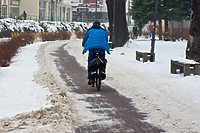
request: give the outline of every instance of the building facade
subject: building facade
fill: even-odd
[[[83,21],[88,22],[92,21],[97,20],[104,22],[108,21],[107,8],[105,1],[106,0],[72,0],[73,6],[73,20],[76,21]]]
[[[19,19],[23,19],[23,14],[25,11],[27,15],[27,19],[35,20],[38,21],[42,21],[46,20],[51,21],[67,21],[71,22],[72,20],[72,6],[70,1],[68,0],[0,0],[1,8],[1,18],[7,18],[7,17]]]

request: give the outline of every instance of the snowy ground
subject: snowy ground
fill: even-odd
[[[177,59],[184,60],[185,56],[185,52],[187,41],[172,42],[156,41],[156,46],[155,50],[156,56],[156,61],[152,63],[151,62],[143,63],[135,60],[135,55],[136,51],[144,51],[149,52],[151,42],[147,39],[141,38],[137,40],[132,40],[123,47],[121,48],[116,48],[111,51],[111,55],[107,55],[108,62],[107,73],[107,78],[104,82],[109,85],[115,87],[121,94],[133,99],[133,104],[143,112],[149,113],[149,117],[147,121],[151,123],[155,124],[165,129],[169,132],[187,132],[200,131],[200,96],[199,98],[200,92],[200,76],[188,76],[184,77],[183,74],[170,74],[170,59]],[[79,63],[86,67],[87,53],[83,57],[81,53],[82,49],[79,43],[77,44],[75,43],[67,48],[71,55],[76,56]]]
[[[81,103],[76,100],[76,95],[70,93],[70,88],[66,87],[60,77],[53,62],[55,58],[50,54],[63,44],[61,43],[72,42],[64,48],[71,54],[75,56],[80,64],[85,67],[87,66],[87,54],[83,55],[82,54],[81,40],[76,39],[72,39],[69,41],[61,41],[42,43],[37,43],[21,48],[19,53],[13,60],[13,62],[9,68],[0,68],[0,101],[6,101],[0,103],[0,132],[10,131],[15,132],[57,132],[58,130],[71,132],[75,126],[80,124],[88,120],[90,115],[84,107],[85,103]],[[184,59],[185,53],[186,41],[174,42],[170,42],[156,41],[156,47],[155,51],[156,55],[156,61],[152,63],[148,62],[144,63],[135,60],[135,51],[149,51],[150,47],[150,40],[140,38],[140,39],[134,41],[132,40],[123,47],[112,50],[111,55],[107,55],[108,62],[107,73],[107,79],[103,82],[116,88],[122,95],[132,98],[133,104],[143,112],[149,113],[147,121],[160,127],[170,133],[177,133],[182,132],[187,133],[200,131],[200,89],[200,76],[189,76],[183,77],[183,74],[170,74],[170,59]],[[83,108],[86,114],[79,114]],[[37,53],[35,52],[39,49]]]
[[[25,47],[20,48],[19,53],[19,54],[12,59],[12,62],[10,67],[1,67],[0,70],[0,99],[1,103],[0,108],[0,118],[4,118],[4,117],[16,115],[16,113],[20,113],[24,111],[30,111],[34,109],[40,109],[42,105],[46,104],[46,99],[47,91],[32,81],[33,80],[33,76],[35,72],[38,68],[37,61],[35,60],[35,56],[37,53],[36,49],[42,44],[40,43],[36,43],[36,44]],[[34,102],[35,103],[30,104],[30,102]]]

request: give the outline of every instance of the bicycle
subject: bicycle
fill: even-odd
[[[92,87],[94,87],[96,83],[96,87],[99,92],[101,85],[101,81],[105,79],[106,77],[105,69],[106,67],[107,60],[105,58],[101,58],[100,55],[101,55],[101,51],[94,51],[95,58],[90,62],[90,67],[88,72],[92,80],[93,79],[94,81],[92,85]]]

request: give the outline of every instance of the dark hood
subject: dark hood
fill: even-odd
[[[89,31],[91,29],[99,29],[106,30],[104,29],[98,24],[93,24],[93,26],[87,30]]]

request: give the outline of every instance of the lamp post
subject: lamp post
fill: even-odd
[[[96,4],[95,13],[95,20],[97,20],[97,0],[96,0]]]
[[[154,24],[153,29],[154,29],[152,34],[152,38],[151,41],[152,39],[151,44],[150,57],[150,62],[153,62],[154,60],[154,54],[155,40],[155,29],[156,25],[157,13],[158,4],[158,0],[156,0],[155,11],[154,20]]]
[[[85,18],[87,23],[87,21],[88,15],[87,17],[88,13],[87,8],[88,10],[87,6],[88,8],[87,1],[88,0],[85,0],[85,8],[86,6],[85,13]]]
[[[54,1],[56,2],[55,4],[56,4],[55,6],[56,10],[55,8],[56,16],[56,22],[57,20],[57,10],[58,12],[57,6],[57,2],[59,0]]]
[[[130,25],[130,17],[129,13],[130,7],[130,0],[128,0],[128,25]]]
[[[103,1],[101,0],[100,5],[101,12],[100,10],[101,14],[100,17],[101,23],[103,18],[102,11],[103,5]]]
[[[1,17],[2,5],[2,1],[0,0],[0,19]]]
[[[113,11],[113,20],[112,33],[112,50],[114,48],[115,40],[115,0],[114,0]]]

